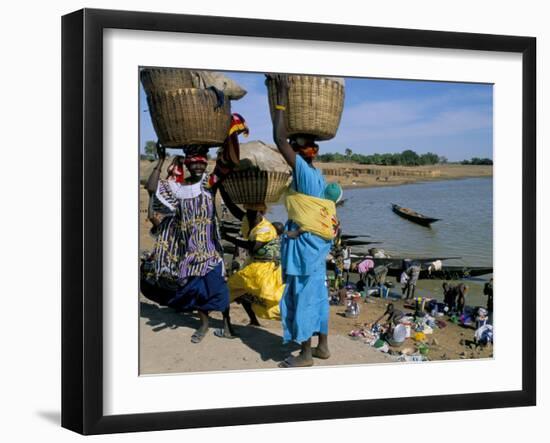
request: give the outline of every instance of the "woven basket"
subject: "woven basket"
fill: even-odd
[[[288,105],[285,113],[288,135],[307,134],[312,135],[318,140],[327,140],[335,137],[340,121],[344,104],[344,85],[331,79],[315,76],[289,75]],[[276,97],[276,88],[273,80],[268,79],[267,83],[271,116],[273,120]]]
[[[140,79],[147,94],[152,94],[170,90],[190,88],[194,87],[191,71],[186,69],[170,68],[145,68],[140,71]]]
[[[234,203],[242,204],[274,203],[278,201],[290,184],[292,175],[290,173],[265,171],[249,169],[249,170],[232,172],[224,180],[222,186]]]
[[[222,144],[227,137],[231,118],[230,101],[226,99],[223,106],[215,110],[217,101],[215,93],[210,90],[188,88],[184,89],[171,90],[148,94],[147,98],[154,128],[161,143],[167,147],[181,147],[187,145],[200,145],[217,146]]]

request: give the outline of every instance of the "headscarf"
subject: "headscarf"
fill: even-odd
[[[184,148],[185,157],[184,164],[187,165],[194,163],[200,162],[206,164],[208,163],[207,157],[208,148],[203,146],[192,146]]]
[[[316,145],[312,146],[304,147],[299,147],[298,151],[301,156],[308,159],[313,159],[317,156],[319,149],[320,148]]]
[[[319,150],[319,146],[317,144],[310,141],[303,137],[299,136],[294,139],[292,144],[295,150],[297,150],[300,155],[305,158],[310,159],[314,159],[317,155]]]
[[[229,131],[228,136],[232,136],[235,132],[237,135],[242,133],[246,138],[249,134],[249,129],[244,118],[239,113],[233,113],[231,119],[230,127]]]

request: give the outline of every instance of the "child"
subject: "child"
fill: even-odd
[[[184,168],[184,156],[176,156],[168,167],[167,172],[167,180],[174,181],[177,183],[183,184],[185,179]]]

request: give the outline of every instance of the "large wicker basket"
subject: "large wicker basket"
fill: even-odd
[[[289,75],[288,105],[285,113],[288,135],[307,134],[312,135],[318,140],[327,140],[335,137],[340,121],[344,104],[344,85],[336,80],[324,77],[297,75]],[[268,79],[267,83],[271,115],[273,119],[276,96],[276,88],[273,80]]]
[[[215,109],[217,101],[215,93],[210,90],[189,88],[163,91],[148,94],[147,97],[153,125],[160,142],[167,147],[181,147],[187,145],[202,145],[217,146],[222,144],[226,138],[228,133],[231,117],[230,101],[226,99],[222,107]]]
[[[241,204],[275,203],[281,198],[283,194],[290,184],[291,180],[291,173],[285,172],[276,172],[251,169],[247,170],[233,172],[224,179],[222,186],[234,203]]]
[[[165,91],[189,88],[193,88],[194,87],[192,74],[190,70],[178,68],[145,68],[140,71],[140,79],[147,94],[159,93]]]

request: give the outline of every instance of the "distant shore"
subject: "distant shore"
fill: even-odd
[[[349,163],[317,163],[316,166],[323,171],[326,181],[338,183],[345,188],[379,187],[384,186],[394,186],[421,182],[483,177],[487,178],[493,176],[493,167],[486,165],[471,165],[449,164],[440,165],[407,167],[403,166],[388,166],[364,165]]]
[[[345,188],[379,187],[384,186],[395,186],[420,182],[470,178],[483,177],[487,178],[493,176],[493,166],[485,165],[473,165],[447,164],[427,166],[389,166],[367,165],[352,163],[324,163],[318,162],[314,165],[322,171],[327,182],[336,182]],[[144,184],[156,163],[148,160],[140,160],[140,182]],[[164,164],[162,176],[166,174],[166,169],[170,163],[170,158]],[[215,162],[209,161],[209,170],[213,170]]]

